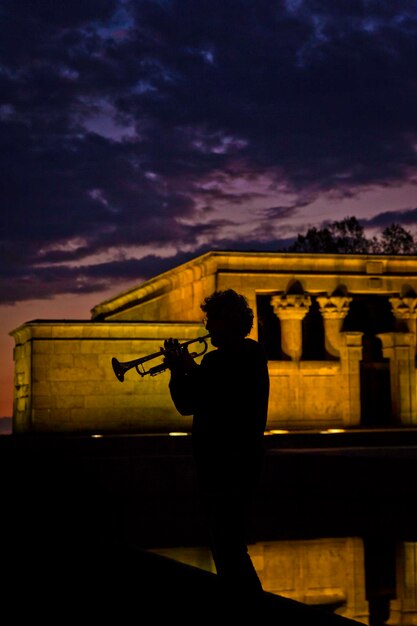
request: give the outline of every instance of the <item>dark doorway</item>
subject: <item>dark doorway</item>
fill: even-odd
[[[383,427],[388,426],[392,423],[391,400],[390,379],[389,360],[384,360],[380,362],[361,361],[360,366],[360,383],[361,405],[361,425],[370,427],[375,426]]]
[[[302,321],[302,347],[303,345],[302,359],[310,361],[327,359],[326,358],[324,328],[324,323],[317,300],[315,296],[311,296],[311,304],[308,312]]]
[[[272,295],[257,295],[258,338],[259,342],[265,350],[268,360],[278,360],[289,359],[283,353],[281,347],[281,331],[280,322],[278,318],[275,314],[272,306],[270,302]]]
[[[390,618],[390,609],[391,601],[397,597],[396,594],[397,583],[396,576],[396,563],[397,559],[396,548],[396,540],[392,537],[379,536],[376,532],[375,535],[365,536],[364,541],[365,571],[365,584],[366,598],[369,604],[369,626],[384,626]]]
[[[395,319],[387,296],[373,295],[354,295],[353,293],[348,313],[344,321],[343,328],[344,331],[358,331],[363,332],[368,341],[364,355],[364,359],[372,360],[382,354],[380,350],[380,343],[375,335],[386,332],[393,332],[395,329]]]
[[[362,426],[387,426],[392,422],[391,407],[391,397],[389,360],[383,358],[381,340],[375,335],[386,332],[393,332],[395,328],[395,320],[388,297],[376,295],[352,295],[353,299],[350,305],[349,312],[345,319],[343,327],[343,331],[358,331],[363,332],[362,344],[363,348],[363,354],[360,366],[361,421]]]

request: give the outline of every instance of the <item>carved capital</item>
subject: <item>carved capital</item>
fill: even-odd
[[[409,297],[393,297],[389,298],[394,316],[398,319],[417,319],[417,298]]]
[[[338,319],[340,320],[345,318],[349,311],[349,306],[352,299],[351,297],[343,296],[322,296],[316,298],[319,305],[321,313],[324,319]]]
[[[271,302],[274,312],[280,320],[302,320],[307,313],[311,304],[311,297],[303,294],[282,294],[280,295],[272,296]]]

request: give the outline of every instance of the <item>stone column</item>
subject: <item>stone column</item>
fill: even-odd
[[[392,332],[378,334],[377,337],[382,341],[382,350],[384,358],[388,358],[390,363],[391,398],[393,419],[399,423],[405,425],[417,425],[416,384],[415,349],[414,335],[411,333],[398,333]]]
[[[388,299],[391,304],[393,313],[398,323],[399,327],[403,326],[404,330],[412,334],[414,339],[414,346],[416,349],[416,331],[417,309],[417,298],[409,297],[393,297]]]
[[[416,567],[417,561],[417,542],[404,542],[402,545],[402,554],[400,554],[399,564],[402,570],[400,578],[401,586],[400,592],[401,604],[401,617],[404,624],[409,623],[417,623],[417,571]]]
[[[340,333],[344,319],[349,311],[349,306],[352,298],[345,296],[324,296],[316,298],[320,308],[320,312],[324,319],[325,339],[325,347],[327,354],[331,357],[340,358],[340,349],[341,337]]]
[[[350,331],[352,332],[340,332],[340,340],[341,380],[341,386],[338,392],[340,394],[341,410],[343,417],[344,424],[347,426],[356,426],[360,424],[361,416],[360,375],[360,362],[362,358],[362,332]]]
[[[396,598],[390,601],[390,624],[417,624],[417,542],[403,542],[398,544],[397,549],[397,581]]]
[[[280,320],[281,328],[281,346],[284,353],[294,361],[298,362],[302,355],[302,321],[308,311],[311,304],[311,298],[304,294],[283,294],[272,296],[271,302],[274,312]]]

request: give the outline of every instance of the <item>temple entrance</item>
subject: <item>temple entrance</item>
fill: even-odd
[[[372,427],[379,426],[383,427],[392,424],[390,377],[390,367],[389,360],[384,358],[382,354],[382,343],[376,335],[385,332],[393,332],[395,327],[395,319],[387,297],[376,295],[353,295],[353,299],[350,305],[349,312],[344,321],[343,330],[363,332],[363,354],[360,366],[361,423],[362,426]]]
[[[275,314],[272,306],[270,302],[272,295],[257,295],[258,338],[259,342],[265,350],[268,360],[287,360],[290,358],[283,354],[281,346],[281,329],[279,319]]]
[[[360,384],[361,406],[361,425],[370,427],[375,426],[383,427],[392,424],[391,405],[390,378],[389,361],[386,360],[370,362],[362,361],[360,364]]]
[[[316,296],[311,296],[311,305],[308,312],[302,321],[302,343],[303,347],[302,360],[309,361],[317,361],[326,360],[325,341],[323,318],[320,312]]]

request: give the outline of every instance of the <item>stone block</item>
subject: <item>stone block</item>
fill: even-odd
[[[86,409],[104,409],[108,408],[109,409],[115,405],[115,401],[114,397],[112,397],[101,395],[89,395],[84,397],[83,398],[83,403],[78,406],[79,407],[75,406],[71,408],[82,408],[84,405]]]
[[[50,354],[54,352],[54,343],[51,341],[34,341],[32,351],[33,349],[33,354]]]
[[[33,370],[42,369],[49,370],[52,374],[55,369],[66,367],[67,368],[72,368],[74,365],[74,355],[70,353],[55,354],[55,350],[53,353],[49,353],[33,354]]]
[[[35,410],[42,409],[54,409],[57,405],[57,397],[50,395],[35,395],[34,393],[32,400],[32,405]]]

